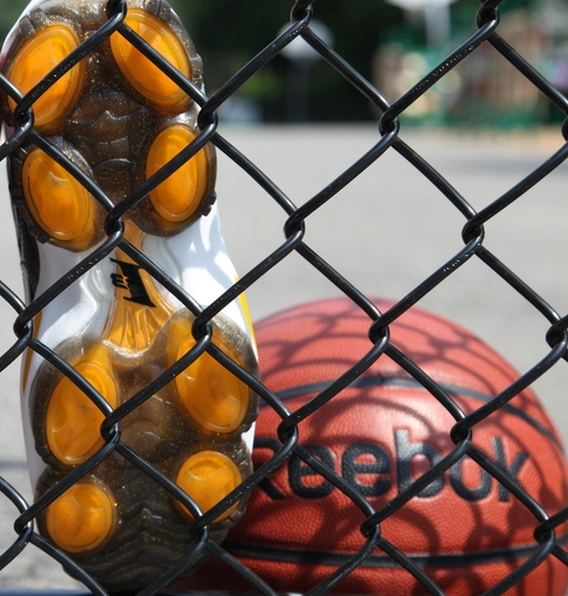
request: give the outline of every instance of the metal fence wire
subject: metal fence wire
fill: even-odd
[[[70,364],[34,336],[34,322],[48,304],[118,247],[182,302],[196,316],[194,331],[202,342],[199,350],[212,349],[210,320],[290,255],[297,254],[372,318],[369,334],[376,347],[370,352],[374,360],[385,352],[399,360],[403,367],[450,409],[452,401],[441,386],[424,376],[406,355],[397,353],[389,342],[389,326],[471,259],[477,259],[494,272],[550,323],[546,339],[551,349],[541,361],[481,407],[457,421],[450,435],[455,448],[379,510],[366,509],[367,518],[361,526],[363,546],[308,593],[321,595],[337,587],[375,551],[391,559],[390,565],[401,567],[423,587],[422,594],[445,594],[428,574],[428,569],[383,537],[380,528],[386,519],[442,477],[459,458],[469,456],[526,508],[534,521],[534,535],[539,545],[525,561],[483,593],[487,596],[502,594],[520,582],[551,557],[568,566],[568,555],[560,529],[568,518],[568,506],[551,516],[504,469],[488,459],[471,442],[477,425],[566,358],[568,315],[559,313],[485,246],[485,225],[509,207],[564,162],[568,154],[568,142],[515,186],[478,211],[420,154],[400,138],[401,117],[432,88],[440,84],[461,63],[469,60],[480,48],[490,45],[563,114],[568,117],[568,99],[499,35],[500,9],[507,0],[485,0],[479,5],[474,33],[393,103],[318,36],[310,26],[319,4],[316,0],[297,0],[292,6],[289,26],[209,97],[176,70],[123,22],[129,6],[127,0],[109,0],[107,7],[108,22],[85,41],[28,93],[22,93],[4,75],[0,75],[0,87],[17,105],[16,127],[0,148],[0,161],[6,161],[27,141],[43,148],[95,196],[105,195],[74,163],[34,128],[33,105],[56,79],[118,31],[161,69],[173,78],[200,107],[198,125],[201,131],[186,154],[187,160],[209,142],[234,162],[262,189],[266,201],[276,204],[287,216],[282,242],[272,253],[258,256],[257,264],[205,309],[201,309],[167,274],[126,240],[123,219],[150,189],[137,190],[115,206],[106,201],[105,239],[82,262],[28,304],[6,284],[0,281],[3,308],[14,309],[15,343],[0,357],[2,371],[28,350],[35,351],[79,384],[81,380]],[[299,35],[376,109],[378,121],[377,143],[328,185],[299,207],[255,164],[218,132],[218,112],[248,80],[273,60]],[[368,298],[304,240],[310,217],[386,153],[395,151],[427,179],[464,218],[462,249],[384,313],[378,313]],[[120,421],[172,378],[176,371],[168,371],[113,412],[108,412],[102,428],[105,445],[93,456],[59,481],[56,487],[33,504],[26,501],[17,487],[0,477],[0,491],[17,511],[13,527],[2,527],[2,534],[14,538],[0,555],[0,568],[6,570],[25,549],[39,548],[57,561],[95,595],[107,593],[79,564],[36,532],[36,520],[47,505],[116,451],[173,494],[172,482],[121,441]],[[297,424],[324,406],[348,384],[355,383],[362,367],[355,366],[295,413],[289,413],[286,403],[259,380],[218,352],[216,356],[259,395],[262,401],[282,418],[279,446],[271,457],[215,508],[215,516],[255,489],[294,455],[361,506],[364,496],[303,445]],[[172,584],[205,550],[244,577],[253,593],[274,594],[273,588],[232,557],[229,551],[211,541],[208,528],[212,515],[203,514],[190,526],[195,545],[168,572],[142,591],[149,596]],[[568,118],[561,126],[562,137],[568,140]],[[162,171],[166,178],[178,164],[170,163]]]

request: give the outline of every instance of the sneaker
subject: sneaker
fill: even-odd
[[[115,228],[124,231],[125,242],[104,253],[109,236],[105,231],[107,211],[122,201],[196,139],[198,107],[190,96],[123,36],[114,31],[33,102],[34,130],[8,159],[9,179],[29,302],[42,300],[57,280],[74,280],[42,308],[34,318],[34,337],[72,367],[86,382],[81,386],[63,374],[55,363],[29,348],[22,370],[22,404],[30,473],[35,496],[46,504],[36,519],[40,533],[111,592],[130,592],[148,586],[194,549],[197,540],[191,531],[197,514],[127,458],[132,451],[188,494],[203,513],[212,508],[251,474],[250,451],[258,397],[207,351],[168,375],[169,382],[136,407],[129,400],[196,346],[192,333],[193,314],[180,300],[187,294],[195,305],[208,306],[238,280],[222,237],[215,201],[215,152],[209,143],[124,213]],[[8,36],[2,52],[2,72],[23,94],[28,92],[81,43],[89,39],[112,18],[106,0],[33,0]],[[198,88],[202,89],[202,63],[180,20],[164,0],[129,0],[125,23]],[[214,345],[252,375],[257,375],[256,350],[246,304],[241,296],[211,321]],[[243,513],[244,497],[219,514],[209,526],[211,540],[220,541]],[[3,96],[2,107],[8,138],[26,117],[12,97]],[[106,415],[120,409],[118,448],[107,446],[100,429]],[[136,257],[137,249],[179,286],[174,297]],[[82,466],[86,474],[55,498],[59,481]]]

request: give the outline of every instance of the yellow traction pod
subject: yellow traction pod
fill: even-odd
[[[74,30],[58,23],[47,28],[30,39],[17,54],[8,73],[8,78],[21,92],[26,93],[30,90],[80,44]],[[33,107],[35,118],[35,127],[45,131],[57,125],[59,120],[66,112],[70,105],[76,101],[84,68],[80,62],[73,67],[34,102]],[[9,102],[10,107],[14,112],[17,103],[10,97]]]
[[[201,149],[190,160],[186,162],[150,193],[150,199],[155,209],[162,218],[170,222],[182,222],[194,215],[201,203],[207,187],[208,177],[208,163],[205,150]],[[154,141],[149,152],[146,165],[146,178],[150,177],[188,146],[196,137],[195,133],[185,126],[177,125],[168,128],[161,132]]]
[[[101,545],[114,529],[115,521],[115,507],[103,489],[92,484],[82,483],[73,486],[64,493],[49,506],[46,513],[46,523],[48,532],[55,544],[68,552],[78,553],[92,550]]]
[[[123,74],[131,84],[142,96],[166,110],[179,107],[184,101],[188,99],[186,94],[175,82],[119,33],[115,32],[110,39],[111,47],[115,60]],[[191,77],[190,66],[183,46],[173,32],[155,17],[137,9],[130,9],[124,22],[149,44],[166,60],[186,77]]]
[[[182,466],[178,474],[176,482],[197,504],[204,513],[225,497],[242,482],[242,477],[238,468],[232,460],[219,452],[211,451],[203,451],[189,458]],[[227,518],[238,507],[238,501],[215,520],[217,522]],[[187,509],[183,507],[187,514]]]

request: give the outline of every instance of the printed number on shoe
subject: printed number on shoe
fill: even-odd
[[[110,19],[106,0],[36,0],[29,5],[6,40],[2,54],[3,73],[23,95],[43,87],[31,105],[34,129],[9,158],[9,178],[29,301],[38,297],[109,239],[104,229],[106,214],[175,158],[178,168],[123,214],[124,238],[153,261],[195,301],[206,307],[238,279],[223,241],[214,199],[215,155],[210,143],[192,153],[191,146],[199,133],[196,104],[186,91],[117,30],[53,82],[43,79]],[[107,414],[120,407],[195,347],[191,312],[121,248],[96,263],[42,309],[34,319],[34,336],[72,366],[87,384],[82,387],[34,351],[28,350],[23,364],[22,393],[30,473],[36,498],[42,497],[63,478],[106,446],[100,430]],[[59,497],[52,500],[37,520],[40,532],[112,592],[142,588],[158,578],[194,548],[193,515],[170,492],[115,450]],[[203,512],[210,509],[230,493],[251,473],[250,454],[257,399],[252,390],[206,351],[178,375],[120,420],[121,441],[188,494]],[[128,0],[125,23],[184,77],[201,89],[201,61],[178,17],[163,0]],[[212,321],[214,346],[251,374],[257,375],[256,351],[244,297],[233,302]],[[3,96],[2,110],[9,137],[29,118],[29,110],[14,97]],[[210,526],[211,537],[218,542],[243,513],[245,498],[222,512]]]

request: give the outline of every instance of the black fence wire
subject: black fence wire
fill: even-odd
[[[77,265],[28,303],[3,281],[0,285],[3,308],[14,310],[14,344],[0,356],[0,369],[6,369],[28,350],[36,352],[80,387],[106,416],[101,428],[104,445],[84,463],[75,467],[34,503],[26,502],[21,489],[0,477],[1,498],[10,501],[14,508],[13,527],[2,527],[3,537],[12,536],[10,544],[0,554],[0,580],[24,550],[36,548],[58,561],[66,571],[94,594],[103,595],[108,591],[73,557],[38,533],[38,522],[48,505],[117,452],[192,511],[194,520],[186,526],[191,539],[184,556],[139,592],[149,596],[174,584],[206,553],[242,577],[250,593],[275,594],[275,589],[238,560],[239,553],[216,541],[210,523],[247,494],[256,490],[292,458],[350,498],[365,515],[359,551],[330,567],[327,578],[302,590],[311,595],[340,592],[345,579],[366,566],[373,552],[389,559],[383,566],[399,568],[416,582],[415,594],[452,595],[433,580],[428,567],[381,534],[384,521],[438,482],[453,466],[467,456],[519,502],[530,517],[536,545],[521,563],[512,566],[509,574],[480,589],[473,586],[470,593],[498,596],[519,585],[549,561],[568,567],[565,539],[568,505],[550,513],[511,474],[486,456],[473,442],[476,427],[553,368],[565,365],[568,342],[568,314],[559,312],[495,255],[485,244],[485,226],[560,166],[568,155],[567,142],[531,173],[481,209],[477,211],[427,159],[400,137],[405,115],[428,91],[441,84],[451,72],[489,44],[556,109],[568,116],[568,99],[500,36],[500,10],[507,0],[481,1],[471,35],[405,93],[390,103],[376,86],[351,67],[345,59],[315,34],[310,25],[319,8],[316,0],[297,0],[291,8],[290,26],[209,97],[194,81],[185,77],[123,22],[130,6],[128,0],[109,0],[105,8],[109,20],[59,63],[47,77],[25,94],[0,73],[0,89],[15,104],[13,127],[0,149],[0,161],[8,162],[25,143],[40,147],[75,177],[105,208],[103,239]],[[34,128],[33,105],[58,79],[108,40],[112,33],[119,32],[173,80],[201,107],[196,120],[200,131],[182,157],[187,161],[209,144],[233,161],[263,192],[266,201],[276,205],[287,216],[281,243],[269,254],[257,255],[256,264],[205,308],[126,237],[124,219],[154,187],[177,169],[179,163],[169,162],[156,178],[115,204],[63,150]],[[307,201],[298,206],[260,168],[219,132],[219,113],[241,87],[299,36],[368,101],[377,114],[377,141],[371,149]],[[45,308],[118,248],[174,296],[194,315],[195,349],[114,411],[72,365],[34,335],[34,323]],[[394,151],[431,183],[464,218],[462,233],[463,247],[450,259],[383,312],[305,240],[311,216],[331,202],[365,170]],[[263,408],[273,408],[281,421],[274,453],[211,511],[203,513],[172,481],[121,439],[121,420],[143,404],[206,350],[258,394]],[[368,333],[372,343],[366,356],[328,387],[318,389],[307,404],[290,413],[285,399],[213,345],[212,319],[293,254],[300,257],[369,317]],[[547,342],[550,348],[544,358],[483,405],[466,415],[459,410],[443,385],[430,379],[406,354],[399,352],[390,340],[389,327],[473,258],[494,272],[548,322]],[[457,422],[450,431],[453,448],[376,511],[358,487],[348,482],[304,444],[297,425],[333,403],[345,387],[356,385],[363,371],[386,353],[447,409]],[[558,128],[568,141],[568,118]],[[250,227],[262,224],[250,216]],[[393,584],[390,594],[399,593]]]

